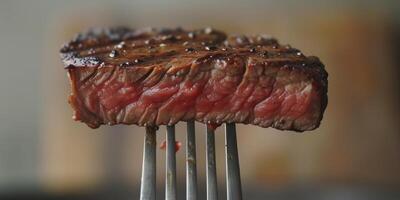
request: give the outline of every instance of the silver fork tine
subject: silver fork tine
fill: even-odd
[[[141,185],[140,196],[140,200],[155,200],[156,198],[156,132],[157,128],[155,127],[146,127],[146,132],[144,142],[143,160],[142,169]]]
[[[196,200],[197,198],[197,182],[196,153],[195,131],[195,125],[194,121],[190,121],[188,122],[187,123],[187,132],[186,153],[186,199],[189,200]]]
[[[225,128],[226,128],[225,132],[226,160],[226,171],[227,193],[227,199],[230,200],[242,200],[242,195],[241,184],[240,173],[238,153],[235,123],[226,123]]]
[[[206,144],[206,152],[207,150],[206,158],[207,166],[206,170],[207,186],[207,200],[217,200],[218,198],[217,178],[216,171],[216,166],[215,145],[215,135],[214,130],[213,128],[206,125],[206,133],[207,137]]]
[[[166,150],[167,148],[166,155],[166,194],[165,199],[168,200],[176,200],[177,198],[176,191],[177,193],[176,186],[176,156],[175,143],[176,145],[175,138],[175,125],[169,125],[171,126],[167,126],[166,145]]]

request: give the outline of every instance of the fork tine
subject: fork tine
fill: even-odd
[[[241,181],[240,177],[240,173],[238,153],[235,123],[226,123],[225,128],[226,128],[225,132],[226,160],[226,171],[227,193],[227,199],[230,200],[241,200],[242,198]]]
[[[207,150],[206,158],[207,166],[206,170],[207,184],[207,200],[217,200],[218,198],[217,178],[216,171],[216,166],[215,145],[215,139],[214,128],[210,127],[207,124],[206,129],[207,140],[206,143],[206,152]]]
[[[196,162],[197,164],[196,157],[196,152],[195,131],[195,125],[194,121],[191,121],[187,122],[187,132],[186,153],[186,199],[189,200],[196,200],[197,198],[197,171]]]
[[[144,142],[143,160],[142,169],[141,185],[140,196],[140,200],[155,200],[156,198],[156,133],[157,127],[146,127],[146,132]]]
[[[175,143],[176,145],[175,138],[175,125],[169,125],[168,127],[167,125],[166,149],[167,147],[166,156],[166,194],[165,199],[168,200],[176,200],[176,191],[177,193],[176,186],[176,154]]]

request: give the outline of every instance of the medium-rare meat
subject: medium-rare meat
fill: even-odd
[[[133,124],[144,126],[170,125],[181,121],[194,120],[205,123],[218,124],[229,122],[242,123],[287,130],[304,131],[318,128],[327,104],[327,74],[323,65],[318,58],[304,55],[298,50],[287,45],[281,45],[274,39],[264,35],[249,36],[237,35],[227,35],[222,32],[209,28],[191,31],[180,29],[145,29],[133,30],[126,28],[113,28],[111,29],[93,29],[85,33],[77,35],[76,38],[64,45],[61,51],[62,60],[68,72],[72,89],[69,101],[74,110],[74,119],[85,123],[92,128],[96,128],[103,124]]]

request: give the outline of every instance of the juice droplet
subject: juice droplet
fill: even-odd
[[[212,51],[217,49],[217,47],[213,46],[207,46],[204,48],[208,51]]]
[[[204,32],[207,34],[211,34],[213,31],[214,30],[210,27],[208,27],[204,29]]]
[[[119,53],[117,52],[119,51],[113,50],[112,50],[109,55],[109,57],[113,58],[117,57]]]
[[[189,38],[194,39],[196,36],[194,32],[189,32],[188,35]]]
[[[207,124],[207,128],[214,130],[216,130],[221,124],[216,123],[212,122],[208,121],[210,122],[207,122],[206,126]]]
[[[121,42],[115,46],[117,47],[115,48],[121,49],[125,47],[126,45],[127,44],[123,41]]]

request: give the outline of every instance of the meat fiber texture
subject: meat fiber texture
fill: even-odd
[[[74,111],[74,119],[85,123],[92,128],[96,128],[103,124],[113,125],[118,124],[135,124],[141,126],[149,126],[172,125],[182,121],[194,120],[199,122],[217,125],[224,123],[238,123],[251,124],[263,127],[271,127],[282,130],[307,131],[318,128],[327,104],[327,74],[323,65],[317,57],[307,56],[288,45],[282,46],[274,39],[265,35],[246,36],[240,35],[227,35],[219,31],[209,28],[191,31],[180,29],[144,29],[134,30],[126,28],[113,28],[111,29],[93,29],[78,35],[61,49],[62,60],[68,72],[72,90],[69,101]]]

